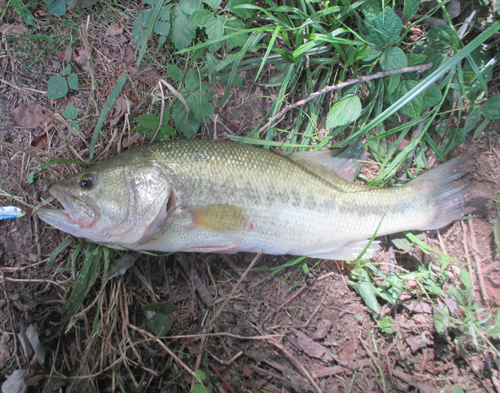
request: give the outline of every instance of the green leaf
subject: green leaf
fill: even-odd
[[[200,74],[198,70],[196,69],[190,69],[186,74],[186,83],[184,91],[188,92],[189,91],[202,91],[204,92],[208,90],[208,86],[206,83],[202,82]]]
[[[377,324],[382,332],[392,334],[394,331],[393,327],[394,323],[392,319],[388,317],[382,317],[378,322],[377,320]]]
[[[427,55],[423,54],[408,53],[407,56],[407,62],[408,66],[420,65],[425,63],[427,59]]]
[[[165,336],[170,330],[172,326],[172,322],[166,314],[159,313],[155,315],[150,319],[149,318],[148,324],[150,328],[156,336]]]
[[[173,64],[168,64],[167,67],[167,72],[170,78],[176,82],[178,82],[182,81],[183,76],[183,72],[180,68]]]
[[[22,0],[12,0],[12,4],[16,13],[22,18],[24,23],[29,26],[33,25],[34,21],[34,20],[33,16],[28,8],[23,2]]]
[[[78,111],[76,107],[71,103],[69,104],[68,104],[64,111],[63,115],[66,119],[71,120],[75,119],[78,115]]]
[[[140,125],[148,130],[152,129],[157,127],[159,123],[159,118],[157,115],[151,114],[145,114],[135,119]]]
[[[48,93],[47,97],[50,99],[58,99],[64,97],[68,92],[68,85],[65,78],[57,75],[50,78],[48,84]]]
[[[235,17],[231,16],[225,16],[224,28],[225,34],[230,34],[238,31],[245,30],[245,24],[239,19]],[[248,33],[244,33],[239,35],[231,37],[227,39],[227,43],[230,48],[239,47],[243,46],[248,38]]]
[[[146,33],[145,35],[145,30],[147,29],[148,23],[152,15],[153,9],[147,9],[140,14],[136,19],[133,24],[133,28],[132,32],[136,46],[140,47],[144,45],[148,38]]]
[[[355,95],[351,95],[343,98],[334,104],[329,111],[326,121],[326,128],[332,128],[347,124],[356,120],[360,116],[362,107],[359,97]]]
[[[216,9],[221,5],[222,1],[223,0],[204,0],[202,1],[214,10],[218,10]]]
[[[391,47],[385,50],[381,57],[380,62],[381,68],[385,71],[391,70],[399,68],[403,68],[408,66],[406,57],[404,53],[400,48],[395,47]]]
[[[45,266],[45,270],[50,270],[57,257],[62,251],[64,249],[71,243],[72,243],[73,239],[69,238],[60,243],[51,253],[49,258]]]
[[[69,122],[69,125],[72,133],[74,134],[78,132],[80,128],[79,129],[79,125],[78,121],[73,120]]]
[[[388,46],[399,39],[402,27],[402,21],[394,12],[390,7],[386,7],[383,12],[373,19],[371,20],[367,20],[366,23],[368,30],[368,35],[367,40],[375,45],[377,50],[382,50],[384,46]]]
[[[387,93],[390,95],[394,94],[394,93],[399,85],[401,77],[401,75],[399,74],[394,74],[396,75],[391,75],[387,84]]]
[[[196,12],[197,11],[203,8],[202,1],[203,0],[180,0],[179,5],[182,10],[185,14],[189,16]]]
[[[186,114],[186,109],[183,103],[179,100],[177,100],[173,107],[173,116],[176,128],[184,137],[189,138],[195,136],[200,126],[201,122],[196,119],[191,111]]]
[[[65,0],[54,0],[52,3],[48,4],[48,12],[52,15],[58,16],[62,16],[65,14],[66,10],[66,5],[64,1]]]
[[[436,105],[442,100],[442,93],[437,84],[436,85],[435,83],[430,85],[428,89],[424,92],[423,97],[423,109],[435,106]]]
[[[410,117],[415,118],[419,116],[422,110],[423,106],[423,98],[421,93],[415,97],[407,104],[400,109],[401,112]],[[402,80],[395,93],[396,99],[398,99],[402,97],[419,84],[414,80]]]
[[[495,96],[488,99],[485,104],[482,111],[483,115],[486,119],[492,120],[496,120],[500,119],[500,94],[499,96]]]
[[[462,267],[461,269],[460,267],[460,276],[461,280],[465,287],[466,291],[470,291],[472,287],[472,280],[468,272]]]
[[[196,26],[199,26],[206,25],[207,21],[211,18],[213,18],[214,14],[210,11],[206,9],[201,9],[194,13],[193,13],[189,19],[189,22]]]
[[[188,21],[188,19],[179,6],[174,9],[174,18],[171,39],[173,43],[177,50],[183,49],[190,45],[196,34],[196,27]]]
[[[464,126],[465,132],[467,133],[474,129],[476,127],[480,120],[481,116],[481,112],[480,108],[477,105],[467,116]]]
[[[229,0],[227,7],[228,9],[239,17],[244,19],[248,19],[252,18],[254,14],[254,10],[244,9],[234,9],[234,7],[240,5],[255,4],[255,0]]]
[[[143,308],[144,311],[154,311],[158,313],[168,314],[174,312],[178,310],[178,307],[174,304],[170,302],[166,301],[167,302],[156,303],[152,303],[145,306]]]
[[[380,14],[381,10],[381,5],[379,0],[370,0],[366,2],[360,7],[360,9],[364,16],[368,19],[373,19]]]
[[[360,295],[363,299],[368,307],[376,313],[378,314],[380,311],[380,306],[376,298],[376,292],[371,281],[367,280],[358,283],[358,290]]]
[[[224,27],[221,18],[212,18],[207,21],[206,27],[206,31],[207,35],[210,40],[215,39],[219,39],[223,36],[224,32]],[[221,43],[220,42],[210,47],[211,50],[217,50],[221,47]]]
[[[409,19],[416,14],[420,5],[420,0],[406,0],[404,5],[403,12],[405,18]]]
[[[451,27],[447,25],[440,25],[431,29],[427,34],[428,39],[433,45],[435,47],[442,52],[446,52],[451,46],[454,40],[458,38],[456,31]]]
[[[214,106],[208,100],[208,94],[193,93],[188,97],[186,101],[190,109],[190,113],[192,112],[196,120],[200,122],[205,122],[209,120],[213,117],[214,113]]]
[[[68,65],[67,66],[63,68],[63,75],[65,76],[69,76],[71,72],[71,67],[72,66]]]
[[[437,332],[437,333],[442,334],[446,332],[446,330],[450,327],[449,312],[446,306],[442,307],[444,308],[439,309],[437,313],[435,313],[434,318],[434,325]]]
[[[195,384],[195,385],[193,389],[193,393],[211,393],[205,387],[199,384]],[[198,369],[197,371],[199,371]]]
[[[154,30],[153,28],[154,33],[167,37],[170,31],[170,22],[166,21],[157,21],[154,26]]]
[[[75,90],[78,88],[78,78],[76,74],[75,73],[71,73],[67,79],[68,85],[70,89]]]

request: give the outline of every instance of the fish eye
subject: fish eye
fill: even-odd
[[[95,178],[96,177],[91,174],[87,174],[89,175],[85,175],[80,178],[79,184],[82,189],[87,191],[92,189],[96,183]]]

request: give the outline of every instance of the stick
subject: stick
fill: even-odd
[[[387,76],[404,73],[417,71],[419,72],[423,72],[429,69],[433,66],[433,62],[428,64],[408,67],[385,71],[366,76],[362,76],[337,84],[338,85],[327,86],[321,90],[313,93],[308,97],[284,108],[277,114],[270,118],[266,124],[257,131],[260,133],[267,129],[276,120],[280,118],[289,111],[297,107],[304,105],[308,102],[319,96],[327,93],[336,90],[361,82],[365,82]]]
[[[487,304],[488,298],[485,286],[484,277],[482,270],[482,266],[480,256],[478,255],[477,244],[474,227],[472,218],[468,222],[469,226],[470,234],[471,245],[473,250],[473,255],[476,265],[476,270],[482,297],[485,303]]]

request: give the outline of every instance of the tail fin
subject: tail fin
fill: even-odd
[[[467,167],[474,163],[462,156],[449,161],[420,176],[412,182],[415,187],[422,188],[428,191],[431,209],[431,218],[428,226],[419,229],[424,230],[431,230],[443,227],[466,214],[470,213],[482,207],[487,201],[493,197],[492,190],[485,184],[470,180],[466,176],[468,172]]]

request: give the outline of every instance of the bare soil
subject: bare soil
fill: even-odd
[[[42,223],[21,201],[34,206],[49,198],[48,187],[80,169],[70,164],[54,164],[40,172],[37,167],[53,157],[88,160],[90,138],[100,109],[124,71],[131,75],[122,93],[135,107],[132,119],[149,109],[148,94],[157,79],[167,77],[164,68],[135,67],[130,31],[110,36],[102,22],[89,29],[89,42],[97,86],[93,92],[82,45],[79,40],[69,53],[60,53],[55,44],[40,40],[0,41],[0,189],[15,197],[0,196],[0,206],[15,205],[27,210],[27,216],[13,220],[0,220],[0,374],[5,378],[17,369],[29,370],[30,391],[94,392],[99,391],[154,392],[182,392],[190,390],[193,378],[188,370],[202,370],[216,392],[416,392],[456,392],[452,388],[475,392],[492,392],[499,389],[495,355],[475,350],[471,343],[458,343],[455,330],[439,335],[434,328],[433,315],[436,311],[436,300],[423,297],[418,287],[407,289],[396,305],[382,310],[394,320],[393,333],[383,333],[362,299],[347,283],[351,265],[325,260],[305,273],[303,269],[286,268],[264,281],[270,269],[284,264],[291,258],[260,256],[251,272],[243,274],[256,255],[227,255],[189,254],[154,257],[142,255],[125,274],[104,282],[97,277],[77,316],[57,336],[62,318],[61,308],[70,295],[82,261],[70,259],[79,241],[75,240],[61,252],[48,270],[46,266],[52,251],[68,236]],[[488,299],[485,303],[475,279],[476,301],[494,314],[500,305],[500,259],[493,243],[492,220],[498,219],[500,151],[498,136],[494,128],[462,148],[477,151],[477,177],[491,185],[496,197],[479,216],[466,223],[458,222],[438,231],[426,233],[425,243],[461,261],[470,262],[474,278],[478,265],[483,271]],[[247,88],[234,88],[230,100],[207,126],[213,138],[226,139],[229,133],[247,133],[264,117],[273,93],[252,85],[253,77],[247,77]],[[101,139],[96,147],[97,162],[146,141],[123,127],[123,115],[114,126],[107,121],[103,130],[112,143]],[[48,78],[62,73],[61,59],[68,58],[81,83],[78,90],[57,101],[46,99]],[[152,335],[144,305],[166,301],[174,303],[179,309],[171,314],[172,327],[165,339]],[[412,255],[399,252],[384,251],[378,258],[381,270],[388,269],[383,263],[395,255],[397,265],[412,269],[436,256],[427,257],[417,250]],[[36,329],[47,354],[44,362],[23,347],[22,337],[30,325]],[[79,109],[80,134],[71,134],[60,116],[69,102]],[[44,27],[30,31],[30,35],[66,34],[68,28],[57,24],[47,14]],[[32,107],[21,117],[12,116],[13,110],[37,103],[43,110]],[[224,87],[213,85],[212,94],[219,98]],[[466,254],[464,243],[477,244]],[[207,129],[201,128],[200,137],[207,137]],[[271,78],[274,69],[267,69],[265,74]],[[85,23],[83,14],[74,23]],[[450,283],[459,278],[450,273]]]

